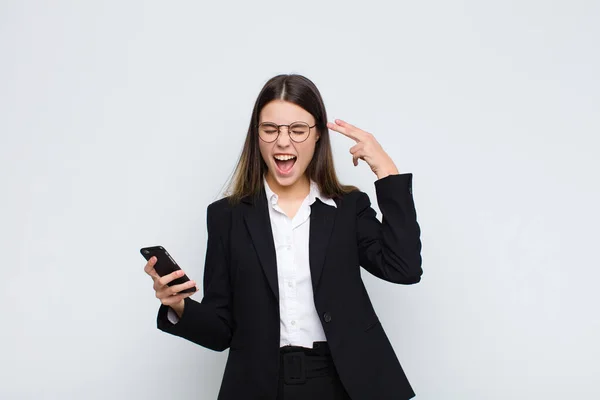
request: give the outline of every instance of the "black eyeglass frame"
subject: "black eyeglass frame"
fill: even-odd
[[[257,125],[257,132],[259,139],[266,143],[272,143],[276,141],[281,133],[281,127],[287,127],[287,133],[291,140],[295,143],[301,143],[305,141],[310,137],[311,129],[315,128],[318,124],[311,126],[307,123],[303,121],[295,121],[290,124],[286,125],[278,125],[272,122],[262,122]],[[304,140],[298,141],[294,140],[290,134],[290,127],[296,123],[300,123],[308,126],[309,130],[308,134]],[[273,127],[277,127],[277,135],[273,141],[267,141],[262,138],[260,134],[260,128],[263,124],[268,125]]]

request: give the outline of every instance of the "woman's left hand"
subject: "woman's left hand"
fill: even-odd
[[[358,159],[362,159],[369,165],[371,169],[377,176],[380,179],[392,174],[399,174],[398,170],[390,156],[384,151],[382,147],[372,134],[358,128],[340,119],[336,119],[334,124],[333,122],[327,122],[327,127],[344,135],[356,141],[356,145],[349,149],[353,157],[353,162],[356,167],[358,164]]]

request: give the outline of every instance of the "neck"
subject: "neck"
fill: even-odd
[[[309,178],[305,175],[298,179],[294,184],[287,186],[283,186],[278,183],[275,178],[272,177],[271,174],[267,173],[266,180],[269,186],[273,192],[277,194],[280,199],[285,200],[296,200],[303,199],[307,196],[310,191],[310,182]]]

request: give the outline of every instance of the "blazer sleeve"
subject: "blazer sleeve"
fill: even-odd
[[[361,191],[357,200],[357,228],[359,259],[361,266],[375,276],[387,281],[400,284],[413,284],[419,282],[423,273],[422,268],[420,229],[417,219],[415,207],[412,195],[412,173],[390,175],[375,182],[376,194],[379,207],[382,213],[382,223],[376,217],[376,211],[372,208],[368,195]]]
[[[163,331],[184,338],[209,349],[217,351],[222,351],[229,347],[232,335],[231,292],[228,262],[221,232],[226,224],[226,218],[222,215],[217,215],[215,204],[211,204],[207,209],[207,227],[208,235],[203,284],[204,296],[200,303],[188,297],[185,301],[184,311],[178,322],[174,324],[169,321],[168,316],[169,307],[164,305],[160,306],[157,319],[157,328]]]

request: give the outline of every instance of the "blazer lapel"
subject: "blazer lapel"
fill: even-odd
[[[248,230],[251,236],[253,244],[257,253],[266,278],[277,300],[279,300],[276,255],[266,196],[263,188],[257,198],[245,198],[243,201],[249,205],[244,214],[244,219]]]
[[[277,265],[276,255],[271,224],[265,191],[262,189],[257,199],[248,197],[243,200],[247,205],[244,215],[245,223],[252,239],[253,244],[257,253],[266,278],[277,300],[279,300]],[[322,272],[329,242],[333,228],[336,214],[336,208],[325,204],[317,198],[311,206],[309,242],[309,260],[313,290],[316,291]]]
[[[324,204],[318,197],[311,206],[310,225],[309,250],[309,260],[313,287],[313,291],[316,292],[321,276],[328,246],[334,224],[336,213],[336,208],[332,206]]]

